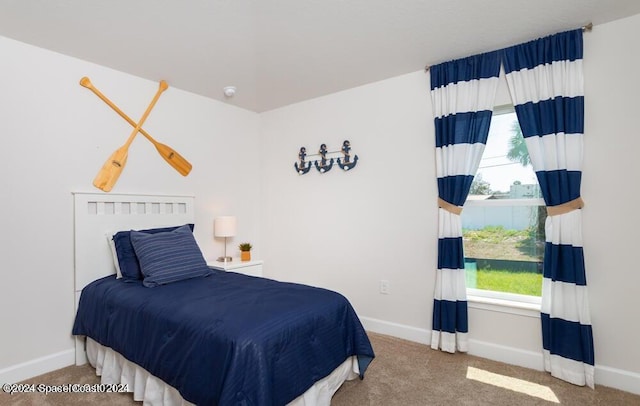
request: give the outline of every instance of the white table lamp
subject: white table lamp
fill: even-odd
[[[226,251],[227,245],[227,237],[232,237],[236,235],[236,224],[237,224],[235,216],[222,216],[214,219],[214,237],[224,237],[225,241],[225,247],[224,256],[218,258],[217,261],[222,262],[228,262],[232,261],[232,257],[228,256]]]

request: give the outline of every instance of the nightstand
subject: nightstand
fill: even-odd
[[[223,271],[230,271],[244,274],[252,276],[262,277],[262,266],[263,262],[262,260],[242,261],[238,258],[234,258],[233,261],[224,263],[213,260],[206,263],[210,268]]]

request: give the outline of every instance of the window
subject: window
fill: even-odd
[[[535,305],[539,305],[542,285],[542,266],[544,247],[544,226],[546,212],[539,185],[531,164],[513,106],[495,109],[485,150],[462,214],[463,235],[468,295],[472,298],[477,297]]]

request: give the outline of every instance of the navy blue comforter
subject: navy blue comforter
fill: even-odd
[[[229,272],[213,271],[211,276],[182,281],[153,288],[144,287],[141,283],[126,283],[115,279],[115,275],[96,280],[83,289],[73,329],[74,335],[85,335],[113,349],[180,391],[183,398],[199,405],[284,405],[303,393],[316,381],[326,376],[350,356],[358,355],[361,378],[374,355],[368,337],[348,300],[336,292],[298,284],[286,283]]]

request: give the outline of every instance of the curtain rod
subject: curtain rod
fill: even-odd
[[[582,31],[584,32],[588,32],[592,31],[593,25],[591,22],[581,27]],[[425,73],[429,71],[430,67],[430,65],[426,65],[424,69]]]

